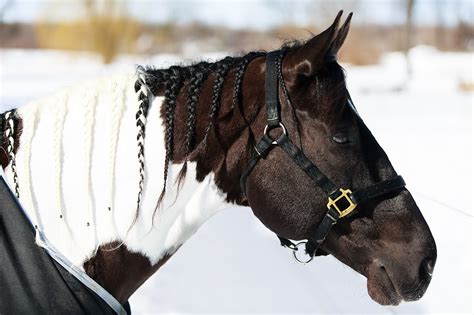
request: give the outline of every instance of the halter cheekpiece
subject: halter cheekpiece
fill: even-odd
[[[352,192],[349,188],[339,188],[323,173],[317,167],[290,139],[286,128],[280,119],[279,100],[278,94],[279,90],[279,69],[281,69],[282,51],[274,51],[269,53],[266,58],[265,99],[267,114],[267,124],[264,129],[262,138],[255,147],[255,153],[241,177],[240,182],[242,191],[246,195],[246,180],[260,159],[264,158],[271,150],[277,146],[281,147],[290,157],[324,192],[328,197],[327,212],[311,237],[296,244],[289,240],[278,235],[282,246],[292,249],[294,257],[298,262],[306,263],[312,260],[316,252],[338,220],[348,215],[354,211],[358,204],[404,187],[405,183],[402,177],[398,175],[391,179],[379,182],[366,188]],[[274,129],[281,129],[281,135],[277,138],[272,138],[268,133]],[[298,249],[304,246],[308,258],[304,259],[298,255]],[[347,99],[348,106],[357,114],[355,108],[350,99]],[[284,82],[280,82],[282,88],[286,89]]]

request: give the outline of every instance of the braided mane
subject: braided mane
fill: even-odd
[[[220,101],[225,80],[228,79],[233,80],[232,108],[237,107],[240,100],[243,77],[248,64],[257,57],[266,55],[265,51],[255,51],[239,57],[227,57],[215,62],[202,61],[188,66],[176,65],[166,69],[158,69],[149,66],[137,68],[142,80],[136,83],[136,91],[138,92],[142,84],[146,84],[153,95],[157,95],[159,90],[163,92],[165,99],[163,104],[164,108],[165,146],[166,152],[164,170],[164,185],[158,200],[155,211],[161,203],[165,194],[168,176],[169,165],[174,159],[175,144],[173,140],[175,121],[175,114],[177,98],[183,88],[186,87],[186,101],[184,105],[186,110],[185,132],[184,139],[184,147],[187,155],[177,179],[178,187],[186,174],[189,155],[200,145],[205,146],[209,134],[212,129],[220,108]],[[204,137],[201,143],[195,142],[197,107],[202,87],[205,81],[211,78],[214,80],[212,88],[211,101],[209,111],[209,120],[206,127]],[[235,68],[234,77],[226,77],[232,68]],[[144,134],[144,124],[139,131],[139,136]],[[144,150],[140,143],[140,151]],[[284,46],[282,50],[288,50]]]
[[[243,78],[249,63],[255,59],[266,55],[266,51],[254,51],[241,56],[226,57],[221,60],[214,62],[203,61],[188,65],[175,65],[165,69],[158,69],[151,66],[143,67],[139,66],[137,70],[137,78],[134,87],[138,100],[138,109],[136,115],[138,157],[139,185],[137,200],[137,206],[134,223],[138,217],[145,181],[145,134],[147,118],[152,96],[164,95],[163,111],[165,142],[164,184],[156,205],[155,212],[163,200],[167,186],[169,166],[175,159],[175,145],[174,140],[175,118],[178,95],[185,95],[186,99],[183,103],[185,116],[184,127],[184,142],[179,144],[184,150],[184,162],[177,178],[178,188],[182,183],[187,171],[187,165],[191,155],[197,148],[201,149],[206,147],[209,133],[213,130],[215,121],[218,116],[224,84],[228,80],[232,81],[231,102],[231,108],[237,108],[241,100]],[[15,110],[0,115],[0,161],[3,169],[11,162],[14,174],[16,174],[14,159],[22,128],[22,122],[16,115]],[[204,135],[200,143],[196,143],[197,108],[204,84],[209,80],[213,81],[210,98],[210,104],[207,124],[205,124]],[[113,113],[115,125],[121,116],[123,104],[116,104],[116,112]],[[281,49],[282,54],[293,48],[300,46],[300,42],[294,42],[290,44],[284,44]],[[112,86],[114,104],[119,100],[117,86]],[[110,151],[115,153],[117,140],[115,135],[110,146]],[[86,130],[90,133],[92,126],[87,126]],[[90,114],[90,108],[86,106],[86,112]],[[110,176],[114,176],[113,170],[109,170]],[[92,100],[95,96],[89,95],[88,100]],[[86,147],[90,147],[90,143],[86,143]],[[232,76],[228,75],[234,69]],[[86,156],[86,162],[91,158]],[[88,123],[93,120],[88,119]]]

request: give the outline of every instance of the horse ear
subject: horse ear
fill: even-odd
[[[324,63],[327,55],[330,51],[333,43],[339,33],[337,31],[343,11],[341,9],[330,27],[321,33],[317,35],[298,48],[292,53],[288,55],[285,62],[288,70],[292,74],[309,76],[315,73]]]
[[[348,34],[350,28],[350,24],[353,13],[351,12],[348,16],[342,27],[339,30],[331,46],[331,47],[326,55],[327,59],[331,59],[333,60],[337,59],[337,55],[339,50],[342,46]]]

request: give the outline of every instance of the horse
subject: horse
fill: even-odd
[[[122,305],[152,275],[214,214],[230,205],[248,207],[263,224],[278,236],[282,246],[290,248],[298,261],[307,262],[319,255],[331,255],[367,278],[368,295],[381,305],[396,305],[403,301],[415,301],[423,296],[431,280],[437,256],[436,245],[429,228],[402,178],[395,171],[387,156],[357,112],[345,83],[345,74],[336,57],[348,34],[352,12],[340,27],[341,11],[326,30],[304,42],[289,43],[274,52],[257,51],[212,62],[203,61],[187,65],[175,65],[168,68],[140,67],[133,73],[98,79],[65,89],[56,94],[5,113],[1,116],[2,146],[0,161],[13,191],[38,234],[42,235],[69,261],[97,283]]]

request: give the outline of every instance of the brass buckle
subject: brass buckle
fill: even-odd
[[[340,216],[339,217],[341,218],[349,214],[356,208],[357,204],[356,204],[351,200],[350,195],[353,192],[349,189],[344,189],[340,188],[339,191],[342,193],[337,198],[333,199],[329,196],[328,199],[327,208],[329,209],[332,207],[338,212]],[[342,210],[338,207],[337,202],[344,198],[349,204],[346,208]]]

